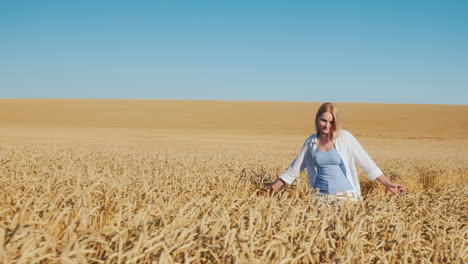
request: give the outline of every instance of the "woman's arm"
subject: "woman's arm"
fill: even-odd
[[[376,179],[378,177],[383,174],[383,173],[380,169],[365,150],[364,149],[358,141],[352,134],[348,132],[349,134],[349,147],[355,160],[358,164],[372,181]]]
[[[408,192],[403,185],[391,182],[382,172],[353,135],[351,135],[351,146],[353,154],[360,167],[364,170],[371,180],[377,179],[389,190],[393,193],[398,195]]]
[[[402,194],[407,193],[407,191],[403,185],[391,182],[384,174],[382,174],[376,178],[383,184],[387,189],[393,193],[398,195]]]
[[[306,155],[309,149],[309,144],[307,139],[301,149],[299,153],[295,159],[291,164],[278,178],[273,184],[267,185],[265,187],[270,193],[279,191],[286,183],[291,184],[299,175],[306,167],[307,163],[306,159]]]

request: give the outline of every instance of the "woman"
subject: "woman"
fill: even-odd
[[[305,142],[301,150],[296,158],[288,168],[279,177],[274,183],[265,188],[271,192],[279,191],[285,183],[291,184],[306,167],[307,169],[310,187],[318,190],[317,199],[336,199],[349,198],[355,201],[360,199],[361,195],[357,172],[354,162],[356,161],[365,172],[371,180],[379,180],[387,189],[396,194],[401,194],[407,192],[404,186],[391,182],[382,172],[350,132],[341,129],[340,121],[337,109],[332,103],[325,103],[321,105],[316,114],[315,123],[316,133],[309,137]]]

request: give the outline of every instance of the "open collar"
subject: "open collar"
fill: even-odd
[[[311,139],[311,143],[317,144],[317,133],[316,133],[312,135]],[[338,139],[334,138],[332,139],[334,144],[336,144],[337,140]]]

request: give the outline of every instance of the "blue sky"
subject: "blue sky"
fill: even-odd
[[[468,1],[252,1],[175,1],[9,1],[1,0],[0,5],[0,98],[117,98],[140,99],[240,100],[309,101],[457,104],[468,104]]]

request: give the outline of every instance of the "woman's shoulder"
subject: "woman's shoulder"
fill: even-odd
[[[317,137],[317,134],[315,133],[311,135],[306,139],[306,142],[315,141]]]
[[[353,134],[347,130],[343,129],[342,129],[340,133],[339,139],[346,140],[353,138],[354,138]]]
[[[341,135],[343,136],[350,137],[348,136],[353,136],[352,133],[347,130],[343,129],[341,131]]]
[[[304,143],[304,145],[309,145],[314,142],[316,142],[316,136],[317,138],[316,134],[313,134],[311,135],[307,138],[306,139]]]

